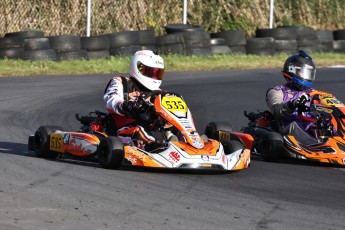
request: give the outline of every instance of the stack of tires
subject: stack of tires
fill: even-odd
[[[17,36],[6,36],[7,34],[4,36],[6,37],[0,38],[0,57],[1,59],[5,58],[12,59],[21,59],[24,53],[23,42],[24,42],[22,38]]]
[[[334,51],[333,44],[334,37],[333,36],[333,31],[327,30],[320,30],[316,31],[316,34],[318,42],[318,47],[317,51],[320,52],[332,52]]]
[[[218,32],[214,33],[211,33],[211,38],[214,39],[224,39],[225,41],[225,45],[230,49],[230,53],[235,53],[246,54],[246,45],[247,41],[245,36],[245,32],[242,30],[226,30]],[[224,47],[225,52],[228,52],[228,49]],[[223,47],[219,47],[220,50]]]
[[[211,51],[213,55],[217,55],[222,54],[220,55],[229,54],[231,53],[231,49],[229,47],[226,43],[226,40],[223,38],[213,38],[211,37],[210,43],[211,47]]]
[[[44,32],[37,30],[35,31],[24,31],[8,33],[2,38],[0,38],[0,58],[18,59],[31,60],[37,61],[38,60],[50,60],[54,61],[58,59],[57,58],[55,50],[50,48],[49,40],[44,37]]]
[[[86,50],[87,54],[87,59],[102,59],[107,58],[110,56],[109,49],[109,39],[108,37],[104,35],[100,35],[100,36],[80,37],[81,45],[81,49]]]
[[[112,33],[107,35],[109,39],[109,51],[111,56],[129,56],[133,55],[136,51],[144,49],[148,49],[155,50],[155,44],[156,38],[153,30],[143,30],[139,31],[124,31]]]
[[[265,39],[269,39],[269,44],[266,45],[266,49],[270,55],[277,53],[293,53],[297,51],[297,34],[292,30],[295,30],[289,27],[277,27],[279,28],[267,29],[257,29],[256,32],[256,37],[259,38]],[[266,53],[261,53],[264,54]]]
[[[275,54],[275,39],[271,37],[257,37],[255,38],[247,39],[247,44],[246,46],[247,54],[258,55],[267,55],[271,56]]]
[[[337,30],[333,32],[334,34],[334,39],[333,44],[334,52],[339,53],[345,53],[345,29],[341,29],[343,30]]]
[[[318,40],[316,31],[312,28],[304,26],[294,26],[290,28],[294,29],[295,28],[297,32],[297,49],[299,50],[304,49],[302,50],[306,50],[309,52],[319,52],[319,42]]]
[[[57,55],[57,59],[61,61],[68,60],[76,60],[87,59],[87,52],[85,49],[81,49],[81,41],[79,36],[75,35],[61,35],[59,36],[54,36],[48,37],[51,48],[55,50]]]
[[[167,55],[172,54],[184,55],[185,54],[184,49],[184,37],[177,33],[175,34],[168,34],[156,37],[156,48],[158,53]]]
[[[157,38],[157,49],[161,50],[165,53],[169,52],[177,54],[182,54],[190,56],[192,55],[205,57],[207,56],[211,56],[212,54],[210,43],[211,38],[209,33],[205,31],[203,27],[195,25],[183,24],[169,24],[165,26],[166,35]]]
[[[101,35],[88,37],[81,37],[77,35],[66,35],[45,37],[43,31],[37,30],[6,33],[4,37],[0,38],[0,58],[32,60],[50,60],[55,61],[64,60],[95,59],[106,58],[110,56],[132,56],[136,51],[146,49],[152,50],[164,55],[170,54],[204,56],[209,56],[217,54],[228,54],[233,53],[263,55],[273,55],[277,53],[282,53],[291,54],[303,49],[309,52],[328,52],[345,53],[345,29],[333,31],[327,30],[320,30],[316,31],[310,27],[300,26],[281,26],[271,29],[257,29],[255,38],[246,39],[244,30],[226,30],[214,33],[207,33],[202,26],[185,24],[169,24],[165,26],[166,35],[156,37],[153,29],[136,31],[124,31]]]
[[[273,51],[268,52],[262,51],[264,48],[269,49],[269,46],[272,45],[272,38],[274,42],[275,53],[285,53],[290,54],[295,52],[301,49],[306,50],[309,52],[333,52],[333,32],[328,30],[320,30],[316,31],[310,27],[300,26],[281,26],[271,29],[256,29],[256,38],[264,38],[268,39],[266,45],[262,44],[261,46],[253,44],[250,48],[247,43],[247,50],[250,50],[246,53],[252,53],[271,54]],[[252,48],[256,52],[250,52]],[[251,41],[246,42],[251,44]]]

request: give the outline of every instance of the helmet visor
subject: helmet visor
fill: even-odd
[[[150,78],[157,80],[162,80],[164,75],[164,69],[155,67],[151,67],[147,66],[140,62],[138,64],[138,69],[142,75],[143,75]]]
[[[296,67],[296,72],[295,74],[300,78],[304,80],[312,81],[315,80],[315,75],[316,71],[314,67],[309,65],[305,65],[301,67]]]

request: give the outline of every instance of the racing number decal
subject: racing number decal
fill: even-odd
[[[342,102],[339,101],[339,100],[332,96],[324,96],[321,101],[321,103],[327,105],[331,106],[340,107],[344,106]]]
[[[50,137],[50,150],[58,152],[64,152],[63,145],[63,137],[59,134],[51,134]]]
[[[185,115],[187,113],[187,109],[188,109],[186,104],[182,98],[177,96],[164,96],[162,99],[162,106],[172,113],[176,114],[181,112]]]
[[[165,102],[168,110],[183,110],[185,108],[182,101],[172,101],[168,100],[166,101]]]
[[[219,141],[222,141],[220,142],[224,141],[228,141],[232,138],[230,138],[231,135],[229,133],[225,132],[219,131]]]

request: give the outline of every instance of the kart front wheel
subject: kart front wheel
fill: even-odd
[[[258,149],[262,157],[265,161],[276,162],[277,162],[281,159],[282,145],[280,141],[274,140],[269,139],[266,135],[265,137],[263,137]]]
[[[214,139],[219,141],[219,131],[232,131],[232,127],[230,123],[224,122],[211,122],[206,126],[205,131],[205,135],[209,138]]]
[[[124,157],[123,143],[116,137],[112,136],[109,136],[109,137],[101,139],[98,149],[98,158],[99,162],[103,168],[111,169],[115,169],[119,168],[122,164]]]
[[[63,131],[63,128],[62,128],[58,126],[40,126],[36,131],[34,135],[34,150],[37,157],[47,158],[52,159],[56,158],[58,155],[58,153],[50,150],[50,134],[57,130]]]
[[[225,141],[222,143],[224,150],[225,154],[227,155],[231,154],[236,151],[241,149],[241,151],[244,147],[243,144],[238,141],[231,140],[229,141]]]

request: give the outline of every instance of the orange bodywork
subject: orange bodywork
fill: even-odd
[[[298,155],[303,156],[307,159],[321,162],[326,163],[330,163],[334,164],[345,165],[345,139],[344,141],[345,133],[345,108],[344,104],[334,97],[332,94],[325,92],[315,90],[310,93],[310,97],[313,99],[312,103],[316,106],[316,110],[324,113],[331,117],[332,129],[336,130],[337,134],[333,136],[326,137],[320,138],[324,140],[319,143],[313,145],[305,146],[296,141],[295,137],[291,136],[287,136],[287,139],[293,144],[287,143],[286,146],[287,148]]]
[[[290,141],[296,146],[300,149],[297,149],[289,145],[287,145],[288,148],[294,152],[298,154],[303,156],[308,159],[317,161],[325,163],[329,163],[336,164],[345,165],[344,158],[345,160],[345,152],[342,151],[338,146],[338,144],[343,145],[345,149],[345,141],[340,137],[334,136],[336,137],[330,138],[325,142],[326,143],[314,145],[318,147],[313,148],[313,146],[303,146],[292,136],[288,136],[289,140]],[[323,150],[322,152],[322,147],[328,148],[332,150],[332,152],[327,152],[326,154]]]
[[[219,145],[220,144],[216,141],[213,141],[212,139],[212,141],[204,143],[204,148],[202,149],[197,149],[193,147],[186,143],[180,142],[173,142],[176,146],[185,151],[188,152],[189,155],[204,155],[215,156],[217,152]]]
[[[66,132],[68,133],[61,132],[57,132],[50,135],[50,150],[62,153],[68,153],[77,156],[89,156],[96,152],[98,146],[100,142],[99,138],[97,138],[97,136],[89,134],[76,132]]]
[[[254,138],[249,134],[237,132],[229,131],[219,131],[219,141],[227,141],[231,140],[236,139],[238,138],[243,144],[246,149],[251,149],[253,145]]]
[[[159,168],[166,167],[164,166],[155,160],[151,158],[142,152],[140,151],[135,147],[129,146],[125,146],[124,149],[124,158],[131,162],[132,165],[138,166],[142,166]]]
[[[234,170],[242,170],[240,169],[248,168],[250,164],[251,154],[251,150],[249,149],[244,149],[244,150],[242,154],[240,159],[236,165],[233,169]]]
[[[186,134],[196,132],[195,125],[191,115],[188,108],[186,104],[183,104],[184,108],[182,110],[182,114],[183,112],[185,117],[190,116],[191,120],[192,124],[191,122],[192,127],[190,129],[186,129],[178,122],[176,120],[170,113],[174,112],[172,110],[169,114],[167,111],[166,113],[167,108],[165,108],[162,104],[162,98],[160,94],[154,101],[154,106],[156,109],[157,114],[158,114],[163,118],[170,123],[179,130],[182,131],[183,129],[184,136],[189,144],[195,147],[193,143],[193,138]],[[200,136],[198,134],[198,141],[203,144],[204,143]],[[175,96],[175,98],[180,98]],[[179,109],[175,109],[178,110],[181,112]]]

